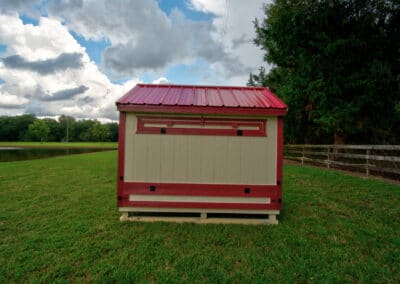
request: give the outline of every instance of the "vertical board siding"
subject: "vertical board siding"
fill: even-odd
[[[231,137],[228,137],[214,136],[214,141],[213,141],[215,149],[214,154],[215,152],[215,155],[211,160],[213,163],[212,167],[213,171],[213,181],[226,180],[227,171],[228,151],[226,150],[226,146]],[[207,150],[206,148],[205,151]]]
[[[132,113],[127,113],[126,120],[125,159],[125,181],[140,182],[193,183],[245,184],[276,184],[277,146],[277,117],[267,117],[267,137],[255,137],[176,135],[136,134],[137,123],[136,116]]]
[[[239,139],[232,139],[228,140],[227,147],[226,149],[228,157],[226,167],[226,178],[231,182],[229,183],[240,184],[241,182],[241,156],[242,158],[241,151],[241,138],[244,138],[242,137],[235,137]]]
[[[197,139],[194,139],[194,137],[190,137],[189,139],[190,149],[188,153],[188,176],[193,180],[201,180],[201,174],[202,154],[202,150],[201,152],[202,145],[201,140]],[[197,150],[192,150],[195,149]]]
[[[154,137],[146,137],[147,139],[147,150],[146,148],[147,155],[146,174],[146,179],[149,180],[160,180],[161,172],[161,165],[160,161],[161,153],[161,136],[159,135],[154,135]]]
[[[166,135],[162,137],[161,150],[161,154],[160,161],[165,161],[162,163],[160,162],[161,166],[160,165],[161,170],[159,180],[162,181],[171,180],[171,176],[172,178],[174,174],[174,157],[175,147],[174,138],[171,136]]]
[[[172,177],[174,181],[187,182],[191,179],[189,178],[187,174],[188,170],[188,145],[187,141],[188,136],[181,136],[177,138],[179,139],[174,139],[174,145],[175,143],[174,152],[173,175]],[[160,161],[158,162],[164,163],[168,164],[168,161]],[[160,181],[162,180],[157,180]]]

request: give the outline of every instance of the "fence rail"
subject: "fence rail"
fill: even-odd
[[[284,155],[285,159],[301,161],[301,164],[308,163],[314,163],[326,165],[327,168],[333,167],[346,168],[352,168],[358,171],[363,171],[367,176],[371,174],[381,174],[390,175],[391,177],[400,178],[400,145],[294,145],[284,145]]]

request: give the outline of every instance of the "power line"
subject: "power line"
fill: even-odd
[[[229,21],[230,13],[230,6],[231,0],[228,0],[228,4],[227,13],[225,27],[224,34],[225,36],[225,32],[226,33]]]
[[[230,10],[230,0],[226,0],[225,2],[224,17],[223,15],[222,29],[220,35],[221,42],[226,33],[229,18]]]

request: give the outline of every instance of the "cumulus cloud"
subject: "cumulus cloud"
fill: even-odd
[[[40,0],[0,0],[0,13],[20,12],[22,11],[28,14],[32,15],[36,15],[39,14],[35,11],[33,6],[38,3],[42,1]]]
[[[250,71],[256,71],[262,62],[262,51],[251,42],[255,35],[252,20],[263,17],[262,5],[264,0],[242,1],[189,0],[183,2],[192,9],[211,15],[211,19],[201,21],[188,19],[181,10],[175,8],[168,14],[161,10],[156,0],[118,0],[114,1],[100,0],[32,0],[22,1],[0,0],[0,44],[8,46],[0,63],[0,77],[5,81],[0,86],[0,113],[10,115],[28,111],[38,115],[50,114],[54,115],[65,114],[81,118],[116,119],[118,114],[114,102],[138,82],[138,76],[148,72],[160,78],[153,83],[166,83],[165,72],[169,67],[179,64],[186,65],[187,70],[196,69],[203,79],[196,83],[204,84],[217,82],[226,85],[241,85],[246,82]],[[109,44],[104,53],[101,66],[108,76],[115,78],[125,78],[130,75],[132,79],[121,85],[112,83],[102,70],[89,57],[84,47],[79,44],[71,34],[72,31],[88,40],[106,40]],[[36,14],[35,18],[39,21],[38,25],[24,24],[17,13],[28,14],[33,10]],[[45,18],[36,15],[45,14]]]
[[[49,107],[48,105],[43,104],[43,102],[42,102],[35,99],[29,101],[29,102],[24,109],[26,113],[33,114],[39,117],[56,117],[60,115],[60,113],[54,109]]]
[[[6,93],[2,93],[0,90],[0,108],[13,109],[18,109],[23,108],[24,104],[28,102],[28,99],[14,95]]]
[[[168,84],[169,82],[169,80],[168,79],[164,77],[161,77],[157,79],[152,81],[152,84]]]
[[[113,70],[118,73],[127,74],[134,74],[138,69],[147,70],[162,68],[167,66],[177,55],[175,52],[173,45],[168,45],[152,44],[148,46],[145,46],[144,42],[150,42],[143,39],[139,39],[144,43],[135,43],[131,42],[124,44],[118,44],[106,49],[103,55],[105,66]],[[149,41],[152,42],[156,42],[155,38]],[[147,37],[151,39],[153,37],[149,36]]]
[[[226,8],[227,1],[204,0],[203,0],[192,0],[188,3],[189,8],[193,8],[191,9],[196,10],[206,13],[211,13],[217,15],[222,15],[226,12],[227,6]]]
[[[255,18],[264,18],[263,5],[271,2],[271,0],[235,1],[196,0],[188,0],[189,7],[197,11],[209,13],[215,15],[212,21],[216,36],[219,37],[224,50],[232,57],[237,59],[242,65],[245,72],[240,72],[241,67],[232,63],[232,61],[225,61],[220,64],[213,64],[212,66],[218,76],[225,77],[225,82],[232,85],[239,84],[243,85],[248,80],[249,72],[257,72],[259,66],[264,64],[263,59],[263,51],[258,47],[254,45],[252,41],[255,37],[255,31],[253,22]],[[236,72],[230,72],[232,67],[236,68]]]
[[[78,68],[82,66],[81,59],[83,55],[80,53],[63,53],[58,56],[54,58],[43,60],[33,61],[29,61],[22,57],[18,55],[14,55],[1,59],[4,65],[9,68],[30,70],[31,71],[37,72],[43,75],[45,75],[63,70],[70,68]]]
[[[193,21],[189,19],[178,9],[173,9],[169,16],[160,9],[156,1],[142,0],[117,1],[95,0],[69,2],[61,1],[51,2],[48,8],[50,15],[61,18],[69,28],[88,39],[98,40],[107,39],[111,42],[111,46],[105,50],[103,56],[104,66],[118,75],[124,76],[137,74],[138,72],[159,70],[174,64],[188,63],[197,58],[202,58],[211,64],[219,63],[223,66],[237,65],[236,71],[242,73],[246,72],[241,61],[221,44],[216,34],[216,28],[211,21]],[[230,76],[230,69],[227,68],[227,76]]]
[[[75,96],[83,93],[89,89],[87,86],[82,85],[80,86],[75,88],[71,88],[58,91],[54,93],[52,94],[54,95],[43,97],[42,100],[45,101],[54,101],[71,99],[71,98],[75,97]]]
[[[253,42],[251,38],[245,33],[243,33],[240,37],[234,38],[232,40],[232,48],[235,49],[241,46],[242,45],[251,43],[252,44]]]
[[[112,83],[107,77],[89,57],[83,47],[75,40],[66,27],[58,20],[45,17],[40,18],[37,26],[23,23],[17,15],[3,14],[0,18],[0,43],[7,46],[5,57],[9,59],[0,61],[0,77],[5,81],[0,86],[0,114],[5,115],[14,115],[24,113],[32,113],[38,116],[55,116],[63,114],[75,116],[77,118],[96,118],[116,120],[118,115],[115,105],[116,100],[136,84],[139,80],[135,78],[126,82],[122,85]]]

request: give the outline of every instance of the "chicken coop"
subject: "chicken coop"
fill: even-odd
[[[120,220],[168,220],[210,222],[235,222],[245,216],[255,216],[247,222],[277,223],[277,217],[282,207],[283,118],[287,112],[287,106],[267,88],[259,87],[237,87],[170,85],[138,84],[116,102],[119,113],[118,176],[117,189],[117,204],[122,215]]]

